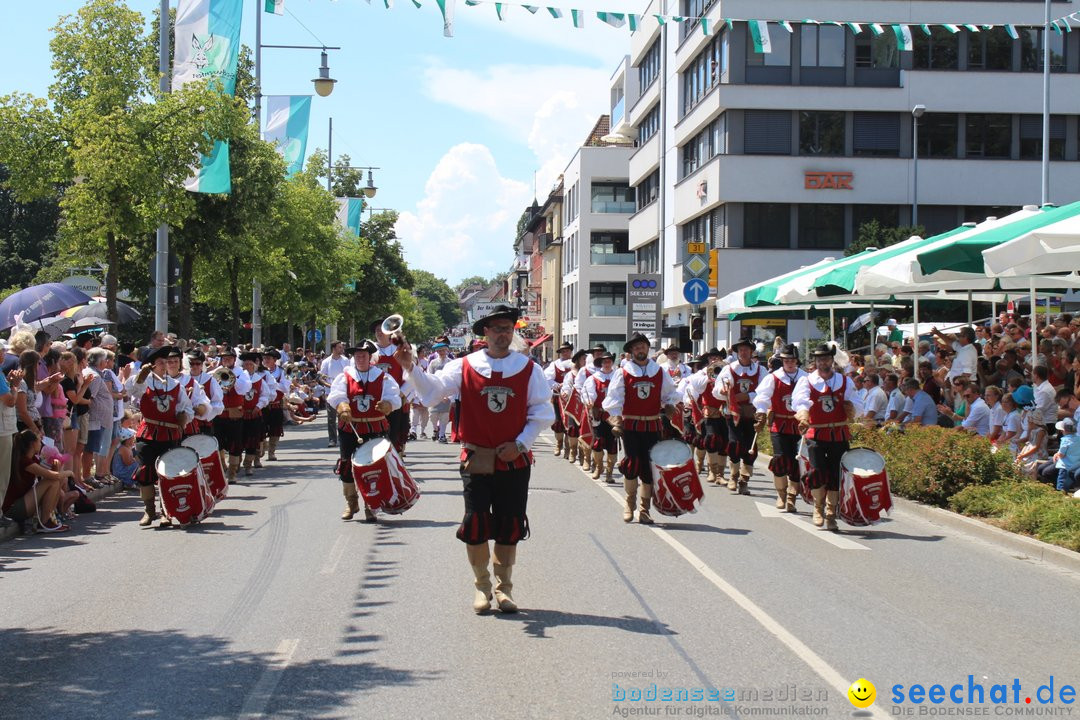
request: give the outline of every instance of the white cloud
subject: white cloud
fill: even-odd
[[[532,198],[531,185],[502,176],[489,147],[474,143],[461,143],[451,148],[438,162],[425,185],[425,196],[417,205],[415,212],[403,211],[396,226],[409,266],[429,271],[453,284],[470,275],[490,275],[507,269],[513,260],[512,246],[517,220]]]

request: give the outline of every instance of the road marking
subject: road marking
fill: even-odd
[[[241,709],[239,716],[240,720],[253,720],[264,717],[265,711],[273,695],[299,644],[299,638],[283,639],[275,650],[273,659],[268,661],[266,668],[247,697]]]
[[[762,517],[771,518],[780,518],[805,531],[817,538],[825,541],[839,548],[847,550],[870,550],[870,548],[833,532],[823,531],[810,523],[806,522],[802,517],[778,510],[775,506],[766,503],[754,502]]]
[[[330,575],[335,572],[338,564],[344,555],[348,541],[347,535],[340,535],[335,542],[323,566],[320,570],[320,574],[325,575]]]

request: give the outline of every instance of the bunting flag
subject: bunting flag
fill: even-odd
[[[912,51],[914,47],[912,35],[909,26],[905,24],[896,24],[891,26],[897,40],[898,48],[901,51]]]
[[[1010,38],[1014,40],[1019,40],[1019,35],[1014,25],[1010,24],[1005,25],[1005,29]]]
[[[306,151],[310,117],[311,95],[301,96],[264,96],[266,104],[267,117],[263,133],[263,139],[274,143],[276,148],[282,155],[286,163],[286,177],[290,178],[302,170]]]
[[[700,23],[702,29],[703,35],[707,36],[711,34],[711,28],[710,24],[711,22],[709,18],[701,18]]]
[[[364,207],[364,200],[361,198],[336,198],[338,205],[338,211],[335,217],[341,225],[351,230],[358,236],[360,235],[361,225],[361,218]]]
[[[975,25],[971,24],[965,24],[961,27],[963,27],[971,32],[975,33],[979,32],[979,28]]]
[[[628,18],[629,30],[632,32],[636,32],[639,26],[640,16],[636,14],[628,14],[627,17]]]
[[[881,36],[884,32],[882,25],[879,23],[871,23],[870,26],[871,31],[874,36]]]
[[[791,23],[788,21],[781,21],[780,24],[788,33],[793,33],[793,29]]]
[[[283,15],[285,10],[285,0],[265,0],[264,7],[265,12],[277,15]]]
[[[598,12],[596,14],[598,19],[607,24],[617,28],[623,27],[626,23],[625,15],[622,13]]]
[[[920,27],[925,36],[931,36],[932,34],[931,28],[926,24],[922,24]]]
[[[173,87],[179,88],[192,81],[212,79],[219,91],[231,97],[235,91],[244,0],[179,0],[176,12]],[[224,141],[216,141],[209,156],[203,156],[194,176],[185,182],[185,188],[192,192],[228,194],[231,190],[228,143]]]
[[[576,28],[583,28],[584,24],[584,12],[580,10],[576,9],[571,9],[571,15],[573,26]]]
[[[499,20],[502,21],[504,20],[503,13],[503,2],[494,2],[496,13]]]
[[[664,16],[658,14],[654,14],[653,16],[657,21],[660,26],[664,26],[666,24],[666,20]]]
[[[534,15],[538,12],[539,8],[537,6],[523,5],[522,7],[532,14],[534,14]]]
[[[951,33],[954,34],[958,33],[960,29],[958,25],[952,24],[943,24],[943,27]]]
[[[393,6],[394,0],[384,0],[384,4],[387,10],[392,10]]]
[[[553,18],[558,19],[563,18],[563,13],[561,9],[553,7],[547,7],[548,12],[552,15]]]
[[[845,23],[854,35],[858,35],[862,33],[862,28],[861,24],[853,22]]]
[[[771,42],[768,27],[768,21],[763,21],[754,20],[748,22],[749,27],[751,34],[755,53],[766,54],[771,53]]]
[[[456,0],[436,0],[442,15],[444,23],[444,37],[453,37],[453,28],[455,4]]]

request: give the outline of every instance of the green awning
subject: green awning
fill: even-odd
[[[749,307],[767,304],[776,304],[777,289],[783,283],[812,272],[820,271],[823,266],[822,263],[816,263],[773,278],[744,290],[744,306]]]
[[[984,275],[983,251],[1012,240],[1045,226],[1080,214],[1080,201],[1061,207],[1044,207],[1039,214],[981,232],[917,255],[917,260],[924,277],[943,271]]]

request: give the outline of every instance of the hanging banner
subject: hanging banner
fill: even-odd
[[[909,26],[905,24],[896,24],[891,27],[897,40],[899,51],[912,51],[914,47],[912,35]]]
[[[264,9],[266,13],[271,13],[277,15],[284,15],[285,7],[285,0],[265,0],[264,5]]]
[[[754,50],[756,53],[767,54],[771,53],[771,43],[767,21],[763,21],[753,20],[748,23],[751,34]]]
[[[173,87],[179,88],[190,82],[209,79],[218,80],[217,89],[230,96],[234,94],[240,45],[243,0],[179,0],[175,24],[175,57]],[[195,175],[185,182],[185,188],[193,192],[229,194],[231,187],[228,143],[217,140],[209,156],[203,156]]]
[[[310,117],[311,95],[299,96],[264,96],[267,113],[263,134],[263,139],[274,143],[276,148],[282,155],[286,163],[286,177],[290,178],[302,170],[306,149]]]
[[[364,202],[362,198],[336,198],[338,206],[337,220],[344,226],[350,229],[358,236],[360,235],[361,221],[361,217],[364,206]]]

